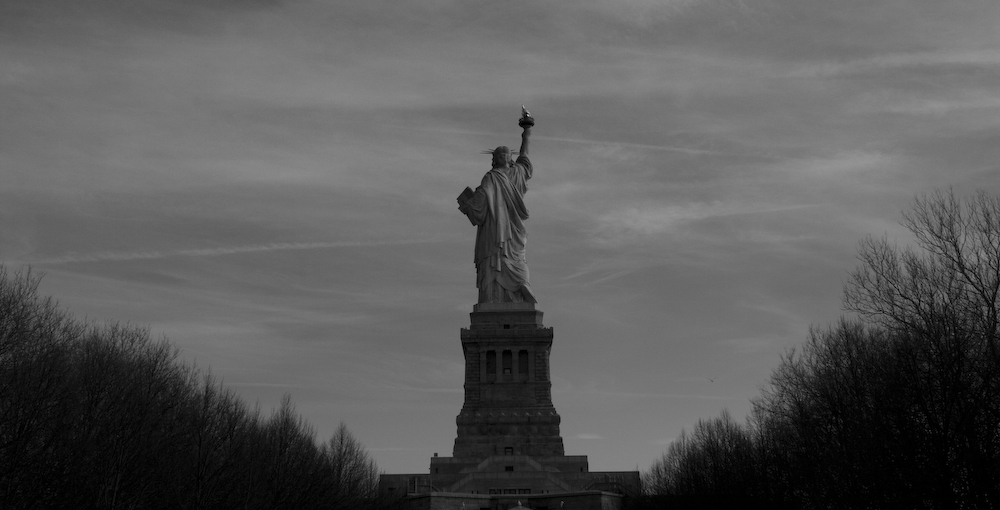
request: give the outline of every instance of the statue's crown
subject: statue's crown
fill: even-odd
[[[485,149],[481,151],[481,154],[488,154],[492,155],[503,154],[517,154],[517,151],[513,151],[507,146],[499,146],[495,149]]]

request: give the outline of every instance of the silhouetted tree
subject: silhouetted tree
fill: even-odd
[[[73,345],[85,335],[85,327],[74,322],[50,300],[37,297],[38,279],[29,273],[11,275],[0,265],[0,461],[7,483],[0,483],[0,500],[16,505],[22,505],[37,498],[43,503],[47,497],[46,484],[63,473],[59,460],[63,456],[60,448],[74,425],[72,418],[65,411],[75,403],[70,380],[73,370]]]
[[[800,351],[791,353],[783,359],[762,396],[754,401],[754,418],[762,446],[766,444],[771,454],[761,456],[776,468],[775,483],[790,492],[807,508],[920,508],[927,497],[920,485],[925,467],[914,447],[921,426],[913,422],[912,403],[906,399],[913,382],[897,362],[902,350],[907,349],[906,339],[856,323],[841,322],[837,327],[821,332],[815,331]]]
[[[350,433],[345,424],[341,423],[331,439],[323,445],[322,452],[332,470],[335,498],[340,508],[374,508],[384,503],[379,500],[378,482],[380,473],[375,462],[357,439]]]
[[[845,309],[858,313],[859,321],[843,321],[825,330],[813,330],[806,344],[784,356],[760,397],[753,400],[753,411],[746,429],[734,427],[727,416],[698,424],[690,436],[682,435],[646,475],[653,493],[675,499],[659,500],[660,506],[695,508],[692,497],[734,495],[746,504],[774,508],[991,508],[1000,502],[1000,347],[998,343],[998,298],[1000,294],[1000,199],[981,192],[963,203],[949,193],[940,192],[917,198],[902,222],[916,238],[916,247],[899,249],[886,239],[866,238],[859,247],[860,264],[843,290]]]
[[[1000,443],[996,428],[1000,420],[1000,346],[998,342],[998,299],[1000,295],[1000,198],[981,191],[966,201],[957,200],[951,191],[917,197],[911,212],[905,213],[903,223],[916,238],[917,249],[899,249],[882,239],[869,238],[862,243],[859,256],[862,264],[853,274],[845,290],[844,305],[870,323],[878,325],[907,339],[896,360],[911,383],[905,387],[913,418],[922,428],[920,447],[926,468],[933,474],[924,480],[933,490],[933,500],[940,506],[989,505],[998,500],[997,481],[1000,477]]]
[[[116,323],[94,325],[75,321],[48,298],[37,297],[38,279],[28,272],[11,275],[0,265],[0,507],[7,509],[52,508],[118,508],[303,509],[378,508],[381,503],[376,497],[377,467],[343,424],[328,444],[317,445],[314,430],[297,415],[288,396],[267,420],[207,375],[177,362],[177,351],[166,340],[152,341],[147,329]]]
[[[644,485],[647,496],[646,505],[634,505],[638,508],[701,508],[726,506],[782,508],[782,499],[772,494],[771,483],[752,428],[735,422],[726,410],[718,418],[698,421],[691,434],[684,431],[644,475]]]

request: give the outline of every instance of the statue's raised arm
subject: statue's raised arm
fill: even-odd
[[[533,167],[527,156],[530,132],[536,121],[522,105],[522,115],[518,123],[522,130],[522,143],[517,159],[513,159],[511,151],[506,145],[482,152],[492,155],[492,167],[483,178],[479,187],[474,191],[468,187],[458,198],[459,209],[477,228],[474,260],[477,270],[477,287],[479,291],[479,303],[519,302],[528,303],[537,302],[528,285],[528,270],[525,258],[526,230],[523,222],[529,218],[523,198],[527,188],[526,181],[532,177]]]
[[[519,125],[523,130],[521,135],[522,141],[519,153],[520,156],[528,157],[529,139],[531,133],[531,129],[534,125],[535,122],[533,117],[531,117],[530,113],[522,104],[522,115],[519,121]]]

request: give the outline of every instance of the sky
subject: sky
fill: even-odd
[[[322,441],[343,421],[387,473],[427,473],[432,454],[451,455],[463,396],[463,361],[459,334],[477,297],[473,253],[475,229],[457,209],[455,198],[491,167],[482,149],[519,144],[518,116],[524,103],[536,119],[530,154],[535,170],[526,195],[530,282],[555,338],[551,353],[552,390],[567,454],[588,455],[591,470],[645,470],[683,430],[726,410],[741,421],[784,353],[844,315],[840,296],[864,236],[887,236],[902,246],[912,241],[898,221],[917,195],[951,187],[958,196],[1000,191],[1000,2],[919,0],[364,0],[3,0],[0,17],[0,263],[44,275],[40,289],[82,320],[136,323],[177,346],[183,362],[198,364],[268,414],[287,393]]]

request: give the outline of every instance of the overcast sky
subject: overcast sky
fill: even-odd
[[[476,187],[491,161],[480,150],[519,143],[517,121],[523,102],[538,120],[530,153],[536,170],[526,195],[530,283],[555,337],[551,356],[553,396],[568,454],[589,455],[591,470],[645,469],[681,431],[726,409],[741,420],[783,353],[841,316],[840,295],[859,241],[869,233],[910,243],[897,221],[915,195],[952,186],[958,195],[1000,190],[1000,3],[995,0],[526,0],[522,1],[170,0],[3,0],[0,7],[0,259],[11,271],[28,266],[44,275],[42,289],[80,318],[137,323],[180,346],[182,359],[206,368],[268,412],[288,392],[322,440],[343,420],[387,472],[427,472],[431,454],[451,455],[462,400],[463,362],[459,334],[475,301],[474,230],[454,201],[465,186]]]

